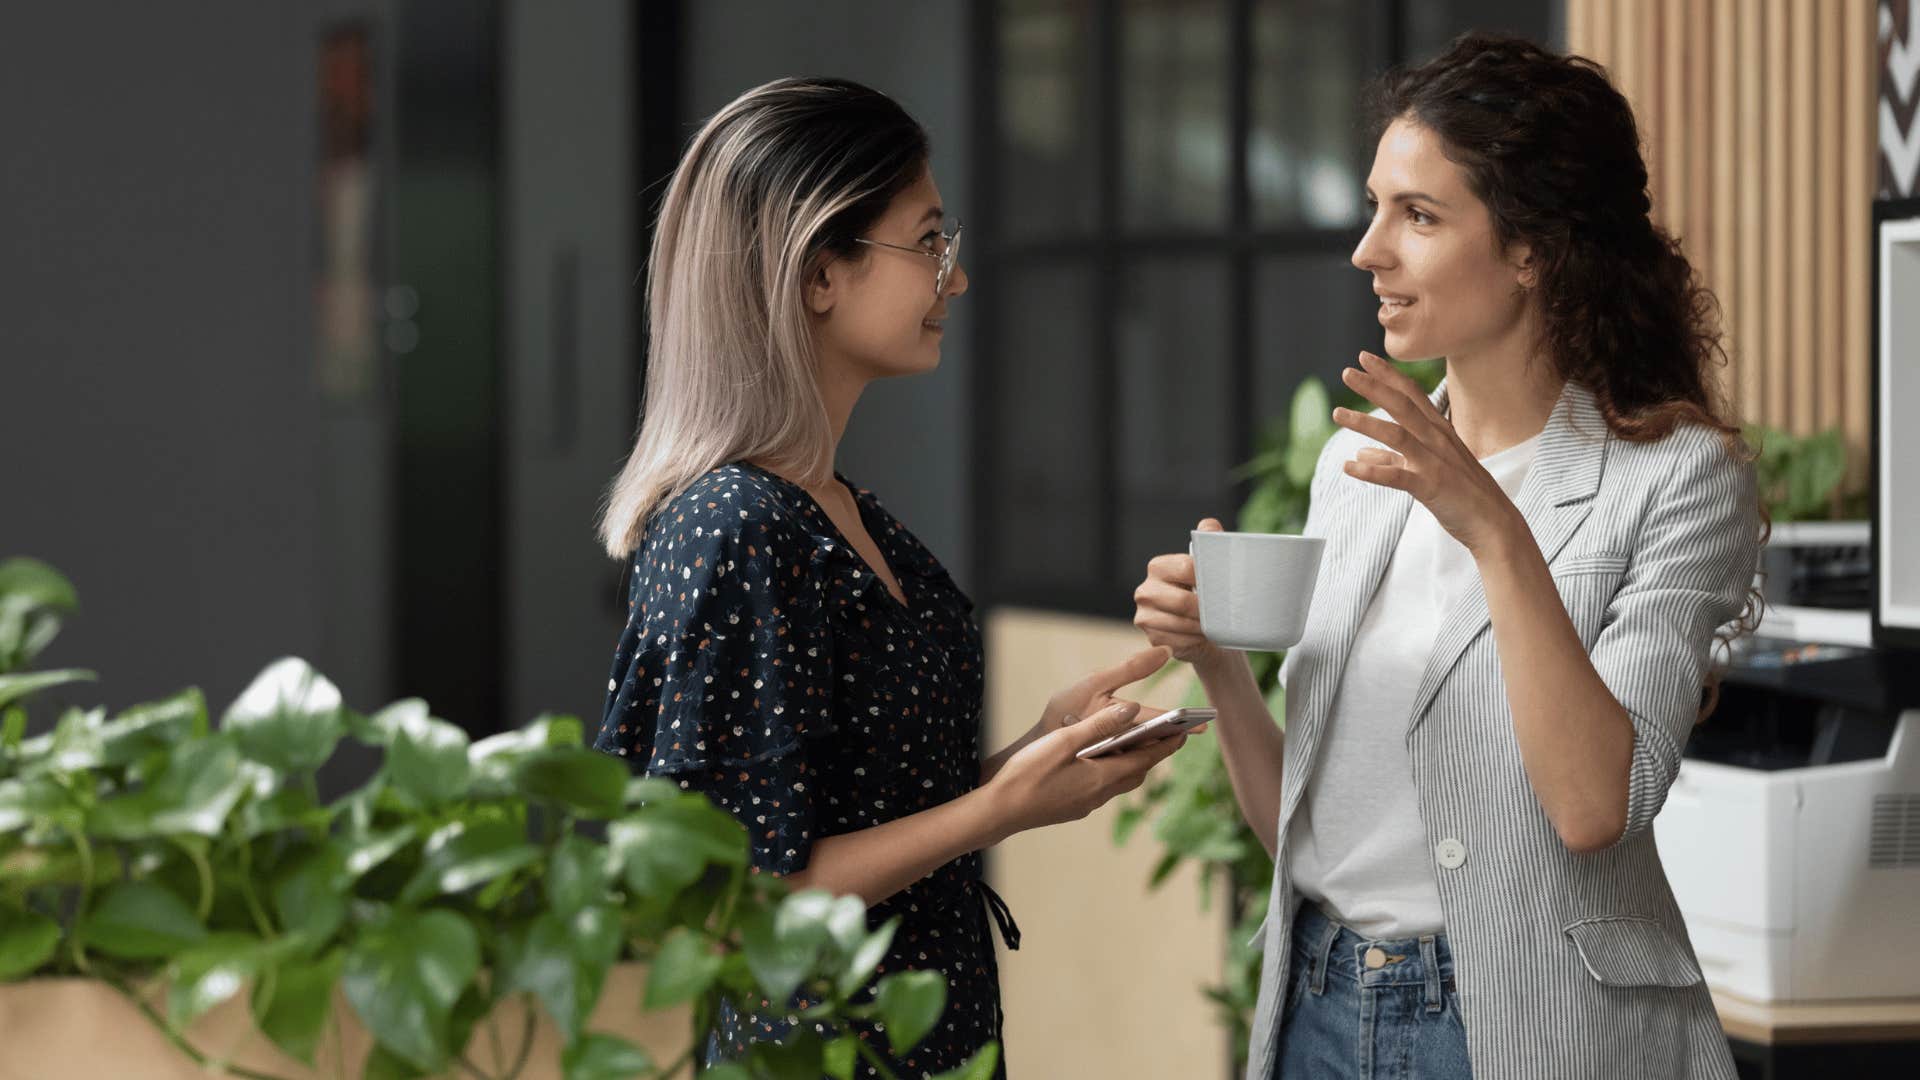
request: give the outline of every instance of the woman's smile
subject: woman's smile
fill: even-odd
[[[1384,327],[1415,303],[1413,298],[1384,291],[1376,287],[1374,291],[1380,300],[1378,320]]]

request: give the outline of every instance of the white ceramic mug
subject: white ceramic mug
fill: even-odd
[[[1303,635],[1325,545],[1325,539],[1279,534],[1195,531],[1191,533],[1190,551],[1194,557],[1202,630],[1213,644],[1241,650],[1276,651],[1294,646]]]

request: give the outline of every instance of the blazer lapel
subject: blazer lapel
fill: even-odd
[[[1516,500],[1545,561],[1550,565],[1589,513],[1601,480],[1609,431],[1590,390],[1568,381],[1541,436],[1535,458]],[[1431,701],[1468,646],[1491,623],[1483,583],[1477,573],[1461,594],[1450,604],[1425,667],[1408,722],[1409,736],[1424,718]],[[1447,392],[1444,383],[1434,396],[1435,405],[1444,411]]]

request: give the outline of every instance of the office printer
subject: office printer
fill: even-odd
[[[1920,304],[1920,198],[1877,203],[1874,209],[1873,355],[1869,522],[1781,526],[1769,542],[1761,578],[1770,606],[1758,634],[1734,653],[1718,710],[1695,730],[1668,800],[1655,821],[1656,841],[1708,981],[1716,989],[1760,1002],[1920,996],[1920,674],[1920,422]]]
[[[1865,647],[1762,636],[1743,646],[1725,680],[1717,712],[1696,729],[1664,808],[1655,820],[1656,842],[1708,982],[1716,989],[1761,1002],[1920,996],[1920,965],[1913,960],[1920,941],[1920,707],[1899,694],[1913,660]]]

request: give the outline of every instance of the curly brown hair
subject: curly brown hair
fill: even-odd
[[[1487,205],[1499,244],[1525,243],[1536,271],[1543,351],[1558,374],[1591,390],[1612,433],[1632,442],[1656,441],[1689,421],[1718,431],[1729,453],[1744,464],[1757,455],[1745,439],[1715,370],[1727,364],[1719,304],[1672,235],[1653,221],[1639,131],[1631,108],[1598,62],[1553,52],[1523,38],[1469,32],[1425,65],[1393,70],[1375,82],[1367,101],[1375,142],[1395,120],[1406,119],[1438,135],[1447,158],[1462,167],[1471,190]],[[1757,626],[1763,599],[1755,588],[1738,622],[1717,637],[1725,646]],[[1717,700],[1718,672],[1710,681],[1703,718]],[[1761,504],[1762,536],[1770,532],[1770,516]]]

